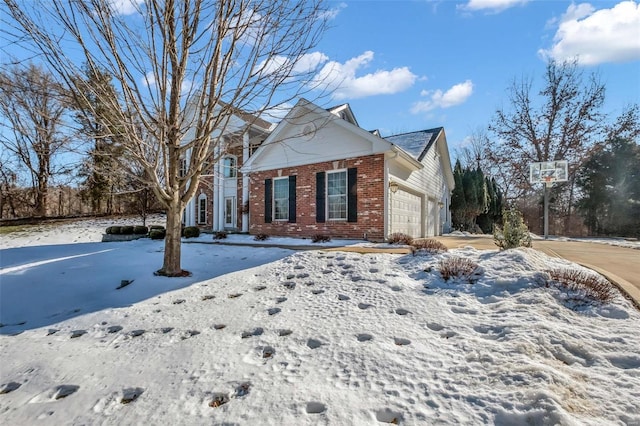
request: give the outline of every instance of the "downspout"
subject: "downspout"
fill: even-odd
[[[385,165],[384,188],[384,207],[385,211],[384,232],[384,239],[386,240],[391,233],[392,229],[392,206],[391,202],[389,185],[390,183],[390,172],[389,161],[398,157],[399,153],[398,151],[395,151],[393,156],[388,158],[385,155]]]
[[[247,173],[243,173],[242,180],[242,203],[241,207],[242,215],[242,232],[248,233],[249,229],[249,214],[244,205],[248,205],[249,199],[249,177]],[[242,152],[243,166],[248,161],[249,157],[249,127],[243,135],[243,147]]]

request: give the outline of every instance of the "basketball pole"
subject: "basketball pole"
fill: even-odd
[[[549,190],[550,182],[544,182],[544,239],[547,240],[548,238],[548,214],[549,194]]]

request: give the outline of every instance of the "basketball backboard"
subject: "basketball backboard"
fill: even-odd
[[[538,162],[530,164],[530,183],[534,184],[537,183],[541,183],[550,184],[554,182],[564,182],[568,180],[568,162],[565,160],[560,160],[558,161]]]

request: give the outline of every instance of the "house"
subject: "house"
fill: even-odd
[[[183,216],[183,223],[187,226],[197,226],[208,230],[219,231],[224,230],[236,232],[248,232],[249,228],[248,210],[249,190],[248,175],[244,175],[238,171],[273,129],[275,125],[253,115],[237,110],[226,125],[224,131],[220,131],[212,136],[220,139],[211,155],[213,159],[219,159],[206,164],[195,195],[187,204]],[[189,158],[184,158],[185,166]]]
[[[400,232],[416,237],[434,236],[451,230],[450,198],[454,183],[444,128],[439,128],[382,138],[377,131],[370,132],[361,128],[348,104],[326,110],[302,98],[267,137],[241,167],[242,177],[248,181],[248,232],[254,234],[305,237],[325,235],[335,238],[350,238],[382,241],[391,234]]]

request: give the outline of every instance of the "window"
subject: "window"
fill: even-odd
[[[187,170],[187,162],[186,158],[182,158],[180,159],[179,172],[179,177],[183,177],[186,176]]]
[[[228,156],[223,159],[223,174],[225,178],[235,178],[237,175],[237,161],[235,157]]]
[[[347,171],[339,171],[337,172],[327,172],[327,207],[328,219],[333,220],[342,220],[347,219]]]
[[[202,224],[206,223],[206,209],[207,199],[206,195],[202,194],[201,194],[198,199],[198,223]]]
[[[273,192],[274,220],[289,220],[289,178],[282,178],[274,179],[273,184],[274,187]]]

